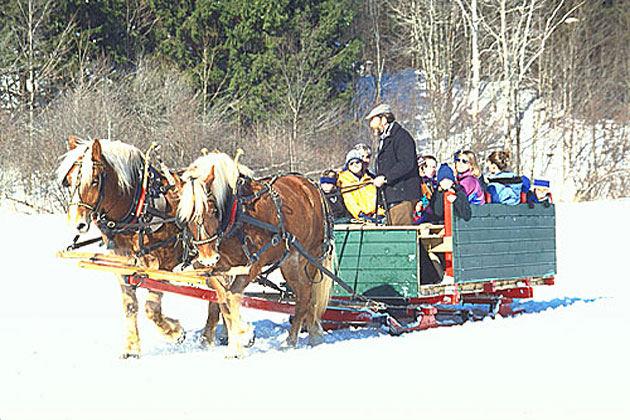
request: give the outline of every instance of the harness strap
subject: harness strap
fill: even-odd
[[[290,235],[290,245],[294,247],[297,251],[315,267],[329,277],[347,292],[363,301],[383,307],[383,303],[375,301],[366,297],[361,294],[357,294],[355,290],[346,283],[340,278],[322,265],[318,260],[307,252],[296,238],[292,235]]]
[[[81,235],[76,235],[73,240],[72,244],[67,247],[65,250],[70,251],[89,245],[103,240],[101,236],[87,240],[81,241],[82,242],[77,242],[80,236]]]

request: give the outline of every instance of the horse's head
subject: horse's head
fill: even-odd
[[[189,168],[176,183],[180,196],[180,200],[177,212],[177,217],[180,225],[186,225],[192,237],[192,242],[199,252],[198,262],[206,266],[212,267],[219,261],[220,257],[218,250],[219,239],[221,234],[220,229],[220,210],[218,202],[212,192],[212,186],[215,179],[214,172],[214,166],[212,166],[204,178],[197,177],[193,168]]]
[[[66,155],[59,169],[58,174],[63,185],[69,187],[71,196],[67,212],[69,223],[79,233],[85,233],[89,228],[92,217],[98,210],[103,199],[103,191],[105,179],[105,170],[102,155],[101,145],[98,140],[94,140],[91,145],[87,143],[79,143],[75,136],[70,136],[69,141],[70,150]]]
[[[199,252],[198,261],[207,266],[214,266],[218,261],[220,257],[218,248],[223,234],[221,230],[223,219],[227,212],[229,199],[235,190],[240,175],[250,176],[254,173],[246,167],[238,164],[226,154],[218,152],[213,152],[201,157],[191,164],[182,175],[178,185],[180,200],[177,212],[179,222],[186,225],[192,234],[193,241]]]

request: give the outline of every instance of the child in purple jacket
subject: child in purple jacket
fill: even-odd
[[[479,180],[481,173],[474,152],[467,150],[463,151],[457,151],[454,155],[455,168],[457,175],[457,182],[463,189],[467,196],[469,204],[482,205],[486,203],[484,190]]]

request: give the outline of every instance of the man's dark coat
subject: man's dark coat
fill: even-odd
[[[394,120],[388,134],[382,140],[376,158],[376,175],[384,175],[388,182],[383,186],[387,203],[390,207],[393,203],[398,203],[404,201],[417,201],[420,197],[420,177],[418,172],[418,168],[415,147],[415,142],[409,133],[399,124]]]

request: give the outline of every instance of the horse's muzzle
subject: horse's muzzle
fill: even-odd
[[[206,257],[199,256],[196,261],[207,267],[214,267],[220,259],[220,255],[216,253],[212,255],[207,257]]]

